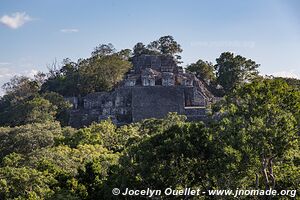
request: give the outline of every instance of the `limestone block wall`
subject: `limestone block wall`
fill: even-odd
[[[154,117],[155,118],[162,118],[166,116],[170,112],[176,112],[180,114],[184,114],[184,88],[180,87],[172,87],[157,86],[153,87],[137,87],[133,88],[132,93],[132,121],[135,122],[145,119]]]
[[[80,109],[71,111],[70,125],[76,127],[81,127],[85,125],[88,125],[94,121],[98,122],[104,119],[110,118],[117,124],[121,124],[141,121],[141,120],[149,118],[163,118],[170,112],[176,112],[179,114],[187,115],[188,119],[197,119],[203,117],[205,114],[205,107],[200,108],[205,100],[204,96],[200,95],[195,87],[177,86],[137,86],[133,87],[127,87],[119,88],[110,93],[96,93],[88,95],[84,99],[84,107]]]

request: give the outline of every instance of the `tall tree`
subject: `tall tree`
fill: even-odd
[[[25,100],[26,99],[31,96],[35,96],[38,92],[40,88],[38,81],[28,78],[30,77],[20,76],[14,76],[9,82],[5,83],[2,87],[5,91],[5,95],[4,99],[9,99],[10,101],[10,103],[14,103]]]
[[[300,169],[298,162],[293,162],[293,160],[299,160],[300,156],[299,151],[300,137],[299,139],[300,92],[289,86],[284,81],[274,80],[259,80],[239,88],[226,97],[221,110],[219,114],[223,113],[216,127],[216,132],[220,142],[220,146],[224,146],[224,169],[228,170],[227,173],[220,173],[220,184],[224,187],[254,187],[262,189],[284,189],[285,185],[292,189],[296,189],[299,185],[299,181]],[[286,165],[290,165],[291,169],[286,169]],[[290,174],[293,174],[290,179],[286,179]]]
[[[69,119],[69,109],[72,108],[72,104],[65,100],[63,96],[57,93],[53,92],[47,92],[41,95],[44,99],[48,100],[51,104],[57,107],[57,111],[55,116],[56,120],[57,120],[64,126],[68,125]]]
[[[195,72],[197,77],[201,80],[203,80],[207,82],[210,81],[214,81],[216,79],[214,71],[214,67],[212,63],[210,62],[204,61],[200,59],[195,63],[193,63],[187,66],[186,70],[190,71],[191,72]]]
[[[129,49],[124,49],[120,50],[118,53],[117,51],[117,55],[121,57],[122,59],[126,60],[130,60],[132,56],[132,51]]]
[[[57,69],[51,69],[48,75],[49,76],[42,86],[41,89],[42,92],[53,91],[51,92],[56,92],[64,96],[76,96],[80,94],[79,87],[80,78],[79,75],[79,67],[78,63],[74,62],[67,58],[65,59],[64,59],[62,63],[62,67]]]
[[[136,44],[133,48],[133,54],[134,56],[138,56],[143,54],[158,55],[169,55],[175,58],[177,61],[181,59],[181,55],[177,55],[183,51],[180,44],[179,44],[174,40],[173,36],[167,35],[169,36],[164,36],[159,38],[159,39],[152,42],[146,46],[144,44],[140,42]]]
[[[239,55],[235,56],[233,53],[227,52],[225,52],[220,55],[220,57],[216,59],[217,64],[215,65],[217,80],[218,82],[224,89],[227,92],[231,90],[240,84],[254,80],[258,75],[258,70],[259,64],[256,64],[255,61],[246,58]]]
[[[46,172],[40,172],[36,169],[32,169],[29,167],[19,168],[9,167],[0,168],[1,183],[0,186],[0,199],[26,199],[30,200],[43,199],[48,199],[55,192],[51,189],[57,182],[52,175]]]
[[[153,55],[157,55],[161,53],[156,49],[150,49],[145,46],[142,42],[138,42],[133,48],[133,56],[139,56],[144,54]]]
[[[16,153],[27,154],[31,153],[36,150],[39,150],[43,148],[53,146],[58,138],[62,136],[60,123],[56,122],[42,121],[42,123],[35,123],[23,125],[21,126],[0,128],[0,160],[2,160],[4,156],[14,152]]]
[[[94,50],[91,54],[93,55],[91,56],[104,56],[111,55],[115,53],[116,53],[116,48],[115,50],[114,46],[110,43],[106,44],[101,44],[94,48]]]
[[[81,93],[84,94],[100,91],[108,91],[112,89],[116,84],[122,80],[126,72],[131,68],[131,64],[125,59],[117,54],[101,56],[94,56],[88,59],[83,60],[79,63],[80,67],[79,71],[81,79],[80,85]]]
[[[180,44],[179,44],[174,40],[173,36],[167,35],[169,36],[163,36],[158,39],[158,40],[151,42],[148,46],[149,49],[158,51],[162,54],[175,56],[175,54],[180,53],[183,51]]]
[[[23,106],[20,107],[20,110],[15,110],[16,115],[16,121],[19,122],[17,125],[31,123],[41,123],[49,121],[53,121],[55,120],[55,116],[57,112],[57,106],[54,105],[47,100],[43,98],[39,97],[35,97],[35,98],[31,100],[26,102]]]

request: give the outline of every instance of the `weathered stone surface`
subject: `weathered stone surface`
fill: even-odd
[[[138,57],[133,57],[133,69],[127,75],[124,81],[116,88],[110,92],[100,92],[89,94],[83,98],[83,107],[79,107],[79,109],[70,111],[70,125],[76,127],[87,125],[94,121],[99,121],[104,119],[111,118],[117,124],[124,124],[132,122],[136,122],[148,118],[163,118],[170,112],[176,112],[187,116],[189,120],[196,120],[203,119],[206,114],[206,107],[215,100],[212,94],[205,88],[203,83],[190,73],[184,73],[181,67],[178,67],[172,57],[159,55],[143,55]]]
[[[133,119],[132,117],[133,122],[139,121],[143,119],[155,117],[156,118],[162,118],[167,115],[168,112],[176,112],[180,114],[184,114],[184,88],[178,87],[169,87],[158,86],[154,87],[137,87],[132,90],[132,113]]]

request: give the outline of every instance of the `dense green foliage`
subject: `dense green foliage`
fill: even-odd
[[[153,54],[168,55],[172,56],[176,59],[180,59],[178,53],[182,52],[180,45],[176,42],[172,36],[164,36],[150,43],[147,47],[141,43],[137,43],[133,49],[133,55],[132,54],[130,49],[124,49],[117,52],[112,44],[102,44],[96,47],[89,58],[83,59],[79,59],[78,62],[74,62],[68,59],[63,60],[62,67],[57,68],[56,63],[51,67],[48,77],[43,84],[41,90],[42,92],[49,91],[56,92],[64,96],[83,96],[91,92],[108,91],[112,89],[120,82],[131,67],[130,61],[132,56],[137,56],[144,54]]]
[[[195,63],[191,63],[193,64],[188,65],[186,69],[190,72],[195,72],[197,77],[201,80],[206,81],[214,81],[216,79],[214,71],[214,67],[212,63],[205,61],[204,61],[200,59]]]
[[[177,54],[180,53],[183,51],[180,44],[177,43],[172,36],[171,37],[170,35],[161,37],[157,40],[153,41],[146,46],[141,42],[137,43],[133,48],[133,55],[135,56],[139,56],[143,54],[158,55],[167,55],[171,56],[179,62],[178,60],[182,59],[181,58],[181,56]]]
[[[300,186],[300,142],[299,133],[300,111],[300,93],[298,89],[281,80],[273,79],[264,79],[239,87],[228,95],[214,107],[210,122],[186,122],[185,117],[171,113],[164,119],[149,119],[138,123],[117,127],[109,120],[100,122],[78,130],[67,127],[63,128],[56,122],[35,123],[12,128],[4,127],[0,129],[1,141],[0,196],[5,199],[115,199],[111,192],[113,188],[120,188],[122,192],[127,188],[143,189],[148,187],[153,189],[176,188],[197,188],[202,190],[231,188],[256,189],[281,189],[297,190]],[[161,196],[162,199],[182,199],[182,196]],[[210,199],[210,196],[190,197],[190,199]],[[288,199],[288,195],[273,198]],[[250,197],[254,199],[264,197]]]
[[[55,200],[134,199],[141,199],[141,196],[112,196],[112,188],[118,188],[123,192],[126,188],[135,189],[164,189],[170,187],[176,189],[191,188],[206,191],[213,189],[253,189],[300,190],[300,99],[299,80],[285,78],[257,77],[257,64],[252,60],[227,52],[222,54],[214,67],[211,63],[200,60],[188,66],[187,70],[194,73],[211,89],[215,89],[219,86],[218,92],[224,89],[226,96],[212,107],[212,112],[205,121],[186,122],[187,117],[171,113],[163,119],[150,119],[118,127],[109,119],[80,129],[75,129],[67,126],[69,103],[65,101],[64,96],[79,96],[91,92],[112,90],[130,68],[130,57],[142,54],[167,54],[176,57],[182,50],[179,44],[169,35],[151,43],[147,47],[141,43],[136,44],[133,50],[125,49],[117,52],[111,44],[101,45],[95,48],[90,58],[80,60],[76,63],[66,59],[60,69],[51,69],[48,75],[40,73],[35,78],[15,77],[4,86],[6,93],[0,100],[0,199],[31,200]],[[207,194],[199,196],[161,196],[156,199],[213,199],[218,198]],[[271,199],[267,196],[239,196],[238,199]],[[290,196],[274,196],[272,199],[290,199]],[[219,199],[232,199],[227,196],[219,196]],[[299,192],[295,199],[299,199]]]
[[[80,68],[79,69],[79,75],[81,79],[79,86],[81,93],[86,94],[93,92],[102,91],[108,91],[112,89],[118,82],[122,80],[125,73],[130,69],[131,65],[127,60],[125,60],[118,55],[114,54],[115,55],[107,55],[103,56],[97,54],[89,59],[83,60],[79,63]]]
[[[223,87],[226,92],[230,91],[241,84],[247,82],[254,80],[258,76],[258,72],[257,68],[259,67],[259,64],[256,64],[255,61],[246,58],[239,55],[235,55],[229,52],[225,52],[220,55],[220,57],[216,59],[217,64],[215,65],[217,81]]]
[[[43,80],[40,79],[45,75],[39,74],[33,79],[26,77],[15,77],[11,79],[11,81],[4,85],[6,93],[3,97],[0,97],[0,125],[10,126],[14,126],[23,125],[29,123],[37,123],[58,120],[60,121],[62,125],[66,125],[68,121],[68,117],[67,110],[71,107],[70,103],[66,102],[63,96],[53,92],[47,92],[41,93],[40,91],[42,84]]]
[[[230,170],[228,174],[221,182],[238,187],[246,186],[263,188],[296,189],[300,188],[300,162],[300,153],[299,149],[300,145],[299,135],[300,93],[297,89],[288,85],[284,82],[279,80],[270,80],[266,79],[252,83],[238,89],[227,96],[219,111],[223,115],[221,120],[217,124],[215,129],[229,159],[235,160],[235,165],[227,165]]]
[[[107,45],[98,45],[92,53],[91,57],[85,59],[81,59],[75,63],[68,59],[64,59],[63,65],[60,69],[56,69],[56,66],[52,67],[50,70],[49,76],[42,86],[41,90],[44,92],[47,91],[51,91],[56,92],[64,96],[74,96],[85,95],[92,92],[107,91],[111,90],[115,86],[120,82],[127,71],[131,68],[131,63],[127,60],[129,59],[130,51],[126,50],[121,50],[120,52],[116,52],[116,51],[111,44]]]

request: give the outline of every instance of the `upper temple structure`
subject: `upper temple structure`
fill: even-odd
[[[198,79],[193,73],[185,73],[182,68],[178,66],[172,56],[160,55],[141,55],[132,59],[133,68],[126,76],[124,80],[111,92],[100,92],[89,94],[83,98],[83,106],[79,107],[77,104],[77,99],[68,99],[74,104],[74,109],[70,111],[70,126],[79,127],[98,121],[109,118],[115,123],[120,125],[138,121],[149,118],[161,118],[165,116],[170,112],[176,112],[179,114],[187,116],[188,120],[194,120],[203,119],[206,115],[208,105],[214,101],[214,97],[206,88],[203,82]]]

